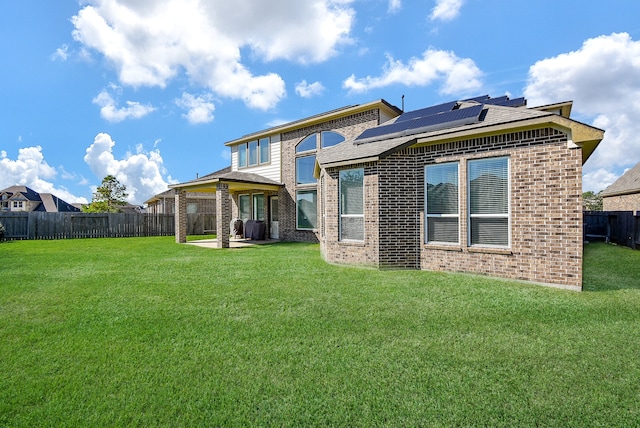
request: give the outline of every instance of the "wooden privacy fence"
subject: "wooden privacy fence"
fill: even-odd
[[[59,239],[113,237],[138,237],[175,235],[175,220],[173,214],[119,213],[78,213],[16,212],[0,213],[0,221],[5,227],[5,239]],[[203,234],[207,231],[215,230],[216,224],[215,214],[187,214],[187,234],[192,235]]]
[[[602,240],[635,249],[640,248],[640,212],[626,211],[585,211],[583,216],[584,228],[584,237],[585,241],[594,240]]]

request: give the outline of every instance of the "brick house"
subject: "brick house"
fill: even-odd
[[[640,162],[633,167],[625,172],[621,177],[603,191],[602,195],[603,199],[603,211],[640,211]]]
[[[245,136],[226,143],[232,154],[231,171],[172,186],[176,191],[176,241],[186,242],[183,217],[186,191],[214,191],[217,197],[218,247],[229,247],[229,223],[233,218],[264,220],[268,237],[289,241],[319,242],[322,255],[327,262],[378,267],[468,272],[541,283],[577,290],[582,288],[582,166],[602,139],[603,131],[570,119],[571,102],[527,109],[525,99],[494,98],[486,96],[462,101],[456,101],[405,113],[383,100],[339,109]]]

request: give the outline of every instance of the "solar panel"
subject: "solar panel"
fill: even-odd
[[[355,142],[374,139],[384,136],[390,137],[395,136],[412,135],[423,132],[477,122],[483,109],[483,105],[479,104],[468,108],[458,109],[402,121],[367,129],[355,139]]]
[[[370,139],[370,138],[393,134],[404,131],[408,126],[409,122],[405,121],[404,122],[389,124],[367,129],[355,139],[356,141],[361,140]]]
[[[488,95],[482,95],[484,96],[480,96],[463,100],[464,101],[469,101],[484,102],[490,99],[490,96]]]
[[[501,96],[503,97],[494,98],[490,98],[484,101],[485,104],[498,105],[502,105],[502,103],[509,101],[509,100],[508,96]]]
[[[478,118],[483,108],[483,104],[478,104],[478,105],[466,108],[454,110],[447,112],[429,116],[417,118],[409,129],[415,129],[429,127],[437,125],[446,124],[469,118]]]
[[[507,99],[507,100],[498,104],[498,105],[508,107],[521,107],[526,106],[526,99],[523,97],[514,99],[511,100]]]
[[[403,121],[411,120],[420,117],[422,117],[450,111],[454,108],[458,101],[453,101],[438,105],[425,108],[408,112],[403,113],[396,119],[396,123]]]

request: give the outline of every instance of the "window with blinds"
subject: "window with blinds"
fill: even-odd
[[[441,164],[425,166],[425,241],[439,243],[459,243],[459,162]]]
[[[469,228],[469,245],[475,245],[506,247],[510,246],[510,238],[509,175],[509,159],[505,157],[474,160],[469,161],[467,174],[468,178]]]
[[[364,168],[358,168],[356,169],[342,170],[339,174],[340,220],[340,240],[347,240],[364,241]]]

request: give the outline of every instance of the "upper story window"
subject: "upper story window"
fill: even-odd
[[[304,138],[296,147],[296,153],[298,153],[315,150],[318,148],[318,140],[320,143],[320,147],[325,148],[333,146],[340,143],[345,140],[345,137],[338,133],[333,131],[324,131],[312,134]]]
[[[317,134],[312,134],[303,139],[296,147],[296,153],[298,153],[317,149]]]
[[[330,131],[322,131],[321,134],[321,147],[324,148],[330,147],[338,144],[344,141],[345,137],[340,134],[336,132]]]
[[[321,131],[323,132],[314,133],[301,140],[296,146],[295,150],[297,155],[295,161],[296,193],[296,227],[300,230],[312,230],[317,228],[317,180],[313,175],[315,166],[316,156],[316,151],[320,148],[324,148],[332,146],[341,142],[345,139],[342,135],[332,131]]]
[[[258,165],[270,163],[270,137],[266,137],[258,140],[255,140],[240,144],[238,147],[238,168],[252,167]]]

